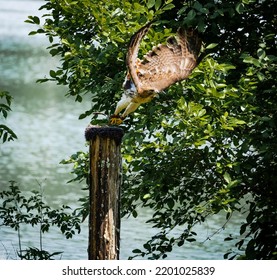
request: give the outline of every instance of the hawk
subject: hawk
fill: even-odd
[[[149,30],[151,23],[148,23],[139,30],[131,37],[126,58],[127,72],[123,86],[124,92],[120,100],[117,104],[114,114],[110,118],[111,125],[117,125],[121,124],[128,114],[132,113],[142,104],[150,101],[160,92],[177,82],[186,79],[197,65],[198,57],[202,42],[198,35],[197,31],[191,28],[187,30],[179,27],[176,36],[168,38],[166,44],[160,44],[152,48],[152,50],[146,54],[142,60],[138,59],[138,54],[140,43],[143,38]],[[118,115],[124,108],[125,110],[122,115]]]

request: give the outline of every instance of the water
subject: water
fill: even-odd
[[[41,15],[38,9],[45,1],[10,1],[0,0],[0,89],[9,91],[14,96],[13,109],[5,123],[17,133],[18,140],[0,146],[0,190],[7,186],[9,180],[16,180],[23,189],[29,190],[38,189],[39,185],[43,187],[47,202],[54,206],[66,204],[76,207],[76,199],[83,195],[81,185],[65,183],[73,177],[69,174],[71,167],[58,164],[60,161],[79,150],[87,150],[83,135],[89,120],[78,120],[78,116],[90,107],[90,101],[86,100],[80,104],[65,97],[66,88],[49,83],[43,84],[35,84],[36,79],[42,78],[58,65],[58,60],[51,58],[46,49],[47,45],[47,38],[40,36],[27,36],[34,26],[24,23],[28,15]],[[231,243],[223,242],[224,238],[231,233],[238,232],[238,228],[241,222],[241,217],[237,217],[230,222],[224,230],[214,236],[209,241],[203,242],[221,227],[225,221],[224,215],[218,215],[197,228],[198,235],[197,242],[178,248],[168,255],[170,259],[222,259],[225,252],[231,247]],[[142,209],[137,219],[127,218],[122,219],[121,234],[121,259],[127,259],[133,249],[139,248],[157,231],[144,222],[152,215],[149,210]],[[46,235],[44,241],[45,249],[51,251],[64,251],[61,259],[87,259],[87,225],[83,224],[81,235],[76,236],[71,240],[66,240],[60,233],[53,229]],[[8,228],[0,227],[0,258],[9,259],[16,258],[17,236],[15,232]],[[23,246],[38,246],[39,242],[36,228],[25,227],[22,231],[23,241]]]

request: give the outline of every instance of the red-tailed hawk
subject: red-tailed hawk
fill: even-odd
[[[191,29],[187,30],[180,28],[175,37],[171,37],[167,39],[167,45],[160,44],[147,53],[141,61],[138,57],[138,53],[141,40],[149,30],[151,22],[143,27],[136,33],[132,37],[129,44],[126,62],[128,71],[123,86],[124,92],[121,99],[117,105],[114,114],[110,119],[110,124],[120,124],[126,116],[137,109],[140,104],[150,102],[155,95],[177,82],[186,79],[197,65],[197,61],[201,46],[201,41],[196,30]],[[124,108],[125,110],[122,115],[118,115]]]

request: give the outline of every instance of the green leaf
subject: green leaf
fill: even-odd
[[[55,48],[51,49],[49,53],[53,56],[54,56],[60,53],[60,50]]]
[[[149,243],[145,243],[143,246],[146,250],[151,251],[151,245]]]
[[[30,31],[28,35],[31,36],[38,34],[37,33],[37,31],[31,31],[31,33]]]
[[[191,242],[195,242],[197,240],[194,238],[187,238],[186,241]]]
[[[225,181],[228,183],[228,184],[232,181],[230,176],[229,173],[225,172],[223,176]]]
[[[249,224],[244,223],[246,224],[243,224],[240,228],[240,235],[243,235],[245,232],[248,225]]]
[[[146,200],[152,197],[151,196],[150,194],[145,194],[143,197],[144,200]]]
[[[81,95],[77,95],[75,99],[76,102],[82,102],[83,99]]]
[[[248,243],[245,251],[246,255],[247,258],[250,259],[254,259],[255,257],[255,240],[253,239],[251,239]]]
[[[131,252],[135,254],[140,254],[142,251],[139,249],[135,249]]]
[[[5,131],[2,137],[3,144],[4,143],[6,142],[8,137],[8,133],[6,132]]]
[[[171,209],[174,207],[175,203],[176,202],[172,199],[168,199],[167,202],[167,204],[170,210]]]
[[[266,52],[264,50],[260,48],[259,50],[258,48],[257,54],[259,58],[260,59],[264,59],[266,56]]]
[[[266,76],[261,72],[257,72],[257,76],[260,81],[264,81],[266,78]]]
[[[223,240],[226,241],[230,241],[234,240],[234,238],[230,236],[228,237],[227,237]]]
[[[216,47],[217,45],[218,47],[218,43],[213,43],[209,44],[206,48],[207,49],[212,49]]]
[[[237,12],[237,13],[241,14],[245,11],[244,4],[242,3],[238,3],[235,8]]]
[[[135,218],[137,218],[138,214],[136,210],[133,210],[132,212],[132,216]]]
[[[193,10],[190,10],[186,18],[187,21],[190,21],[194,19],[196,15],[196,14],[195,10],[191,9]]]
[[[162,0],[156,0],[155,3],[155,9],[156,11],[160,9],[162,2]]]
[[[262,66],[261,65],[259,60],[255,58],[250,56],[246,56],[243,60],[244,63],[247,63],[252,64],[258,67]]]
[[[201,4],[197,1],[196,0],[193,6],[193,7],[199,11],[201,10],[203,6],[201,5],[203,4]]]
[[[33,17],[32,18],[35,24],[39,25],[40,24],[40,20],[39,17],[35,16]]]
[[[200,32],[204,32],[206,27],[206,25],[204,19],[205,18],[200,17],[202,18],[199,18],[197,26],[198,27],[198,31]]]
[[[80,121],[82,119],[85,119],[87,116],[87,114],[85,113],[81,114],[79,116]]]
[[[28,20],[24,21],[27,23],[35,24],[39,25],[40,24],[40,20],[39,17],[35,16],[28,16]]]
[[[136,1],[134,4],[134,8],[136,12],[137,13],[138,13],[142,14],[146,12],[146,8],[138,3]]]
[[[56,78],[56,72],[54,70],[50,70],[50,72],[49,73],[52,78]]]
[[[173,8],[176,6],[172,3],[165,5],[162,10],[164,10],[164,11],[173,9]]]
[[[147,5],[148,10],[149,9],[153,7],[155,4],[155,0],[148,0]]]

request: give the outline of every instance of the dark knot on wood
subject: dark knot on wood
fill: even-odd
[[[107,138],[112,139],[115,141],[116,145],[120,145],[121,143],[122,138],[124,134],[124,132],[122,128],[116,127],[104,127],[92,125],[90,125],[86,128],[85,133],[85,139],[88,141],[95,140],[96,136],[98,136],[101,138]]]

